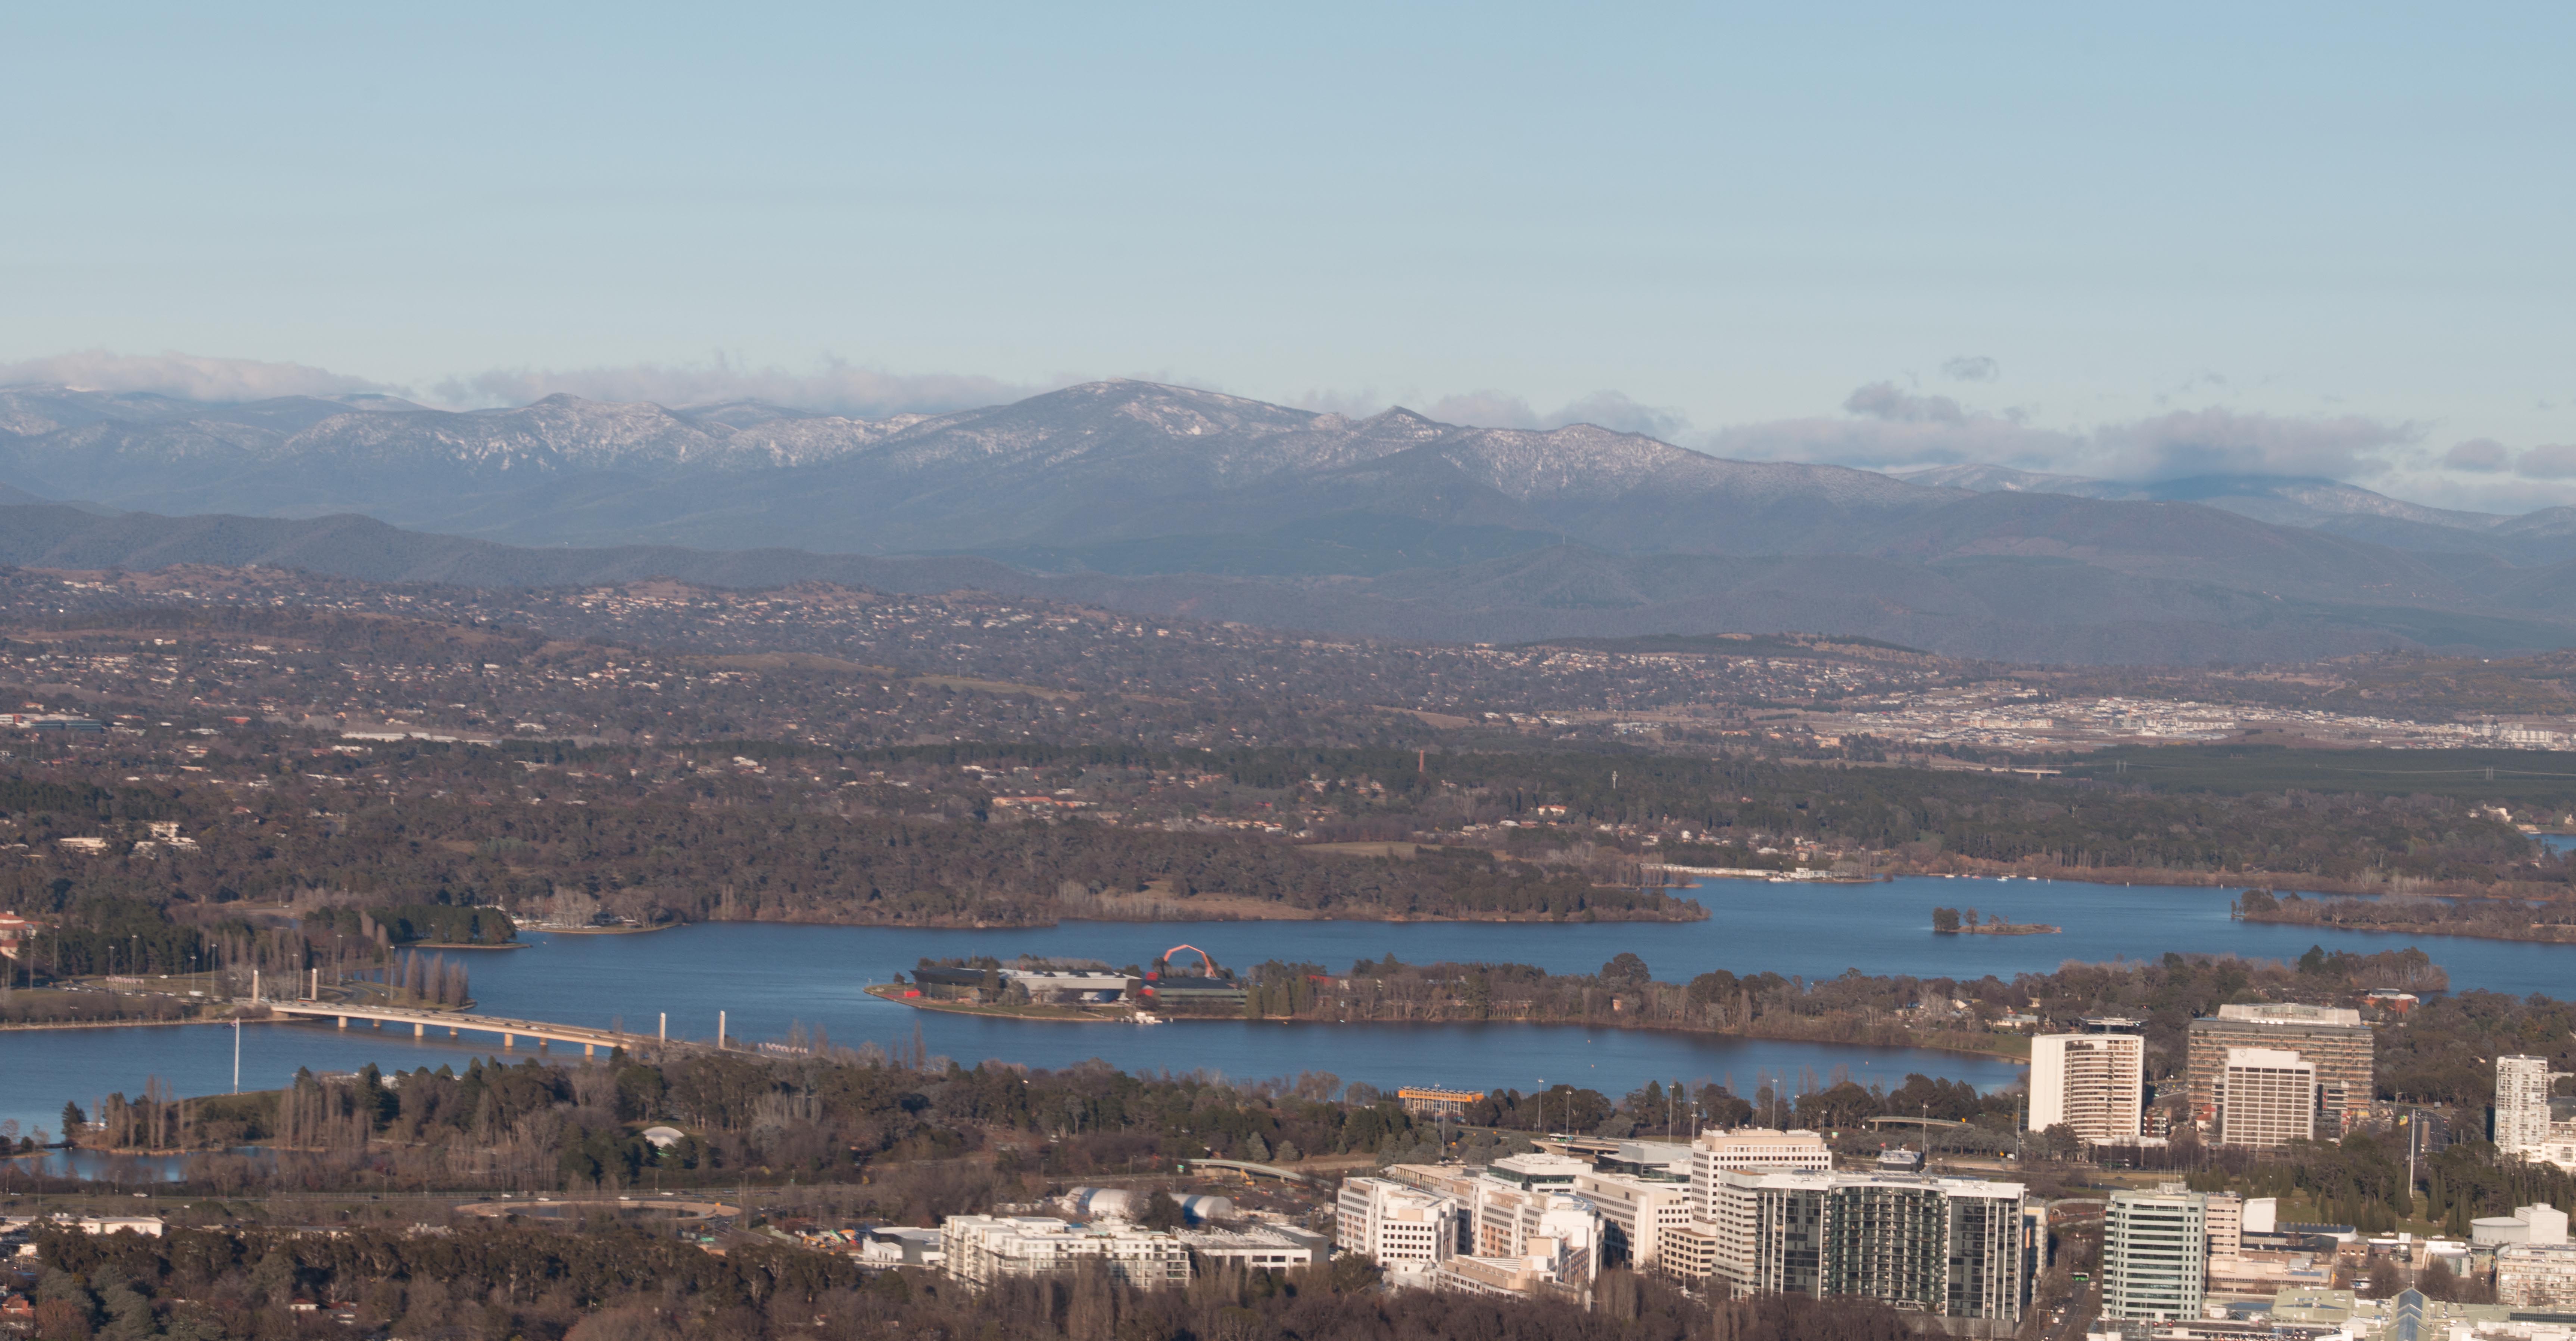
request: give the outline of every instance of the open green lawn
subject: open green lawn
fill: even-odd
[[[2576,804],[2576,753],[2502,749],[2418,750],[2296,750],[2278,746],[2112,747],[2064,763],[2065,775],[2143,784],[2162,790],[2228,793],[2273,792],[2296,788],[2314,791],[2436,795],[2552,810],[2562,815]]]

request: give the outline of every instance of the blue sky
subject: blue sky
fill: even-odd
[[[744,391],[863,412],[967,404],[1092,376],[1145,375],[1293,403],[1363,410],[1398,402],[1476,422],[1554,422],[1572,412],[1735,454],[1830,457],[1869,465],[1966,458],[2147,476],[2209,466],[2330,472],[2410,497],[2515,510],[2576,497],[2576,81],[2565,76],[2576,14],[2569,6],[1119,6],[243,6],[13,6],[0,15],[0,98],[12,191],[0,221],[0,374],[224,393],[362,382],[479,404],[561,389],[682,401]]]

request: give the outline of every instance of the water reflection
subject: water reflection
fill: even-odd
[[[126,1188],[185,1180],[189,1156],[113,1154],[101,1151],[52,1149],[0,1160],[0,1165],[18,1173],[51,1178],[75,1177]],[[270,1153],[255,1147],[245,1147],[225,1153],[265,1161]]]

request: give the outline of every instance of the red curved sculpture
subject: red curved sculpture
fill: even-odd
[[[1191,945],[1184,944],[1172,947],[1157,959],[1158,964],[1169,965],[1172,956],[1182,951],[1197,953],[1202,958],[1202,968],[1200,976],[1213,978],[1217,976],[1218,967],[1212,956],[1202,949]]]

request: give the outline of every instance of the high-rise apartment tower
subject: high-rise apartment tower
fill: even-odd
[[[2033,1042],[2028,1129],[2037,1133],[2063,1123],[2088,1143],[2133,1139],[2142,1134],[2144,1042],[2132,1020],[2087,1020],[2085,1032],[2037,1036]]]
[[[2496,1094],[2494,1114],[2494,1143],[2502,1153],[2530,1158],[2550,1138],[2551,1118],[2549,1100],[2552,1080],[2548,1059],[2539,1056],[2501,1055],[2496,1060]]]

